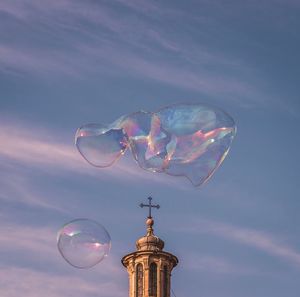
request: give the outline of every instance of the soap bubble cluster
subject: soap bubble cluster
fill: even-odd
[[[62,256],[68,263],[77,268],[91,268],[103,260],[109,253],[111,246],[111,242],[110,235],[103,226],[93,220],[85,219],[76,219],[64,225],[58,233],[57,242],[58,249]]]
[[[129,148],[140,167],[146,170],[154,172],[162,172],[174,176],[186,176],[195,186],[199,186],[208,180],[226,157],[236,132],[236,126],[233,119],[225,112],[217,108],[202,104],[179,104],[163,108],[156,112],[139,111],[129,115],[122,116],[113,123],[107,126],[96,124],[85,125],[77,130],[75,138],[76,146],[83,157],[91,164],[98,167],[106,167],[110,166],[123,155],[125,151]]]
[[[94,166],[104,168],[112,165],[129,149],[132,153],[134,158],[141,168],[153,172],[163,173],[174,176],[186,176],[195,186],[199,186],[208,180],[226,157],[236,132],[236,126],[233,119],[225,112],[217,108],[202,104],[179,104],[163,108],[155,112],[141,111],[122,116],[110,125],[91,124],[85,125],[76,131],[75,142],[78,150],[85,160]],[[91,268],[100,262],[109,254],[111,246],[110,235],[103,226],[96,222],[88,219],[76,219],[64,225],[58,233],[57,243],[59,252],[68,263],[77,268]]]

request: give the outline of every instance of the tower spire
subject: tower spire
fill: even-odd
[[[153,229],[154,221],[152,217],[152,208],[160,209],[160,205],[159,204],[155,205],[152,204],[153,197],[152,199],[151,195],[149,198],[148,196],[149,204],[145,204],[141,203],[140,206],[141,208],[148,207],[149,209],[149,213],[146,221],[147,229],[147,237],[152,236],[154,233]]]
[[[159,209],[161,206],[152,204],[152,197],[148,197],[149,204],[140,204],[140,208],[149,207],[149,213],[146,221],[147,229],[147,234],[136,241],[136,251],[124,256],[122,259],[122,263],[127,269],[129,276],[129,297],[171,297],[171,272],[178,263],[177,257],[163,250],[164,248],[164,241],[153,234],[153,227],[154,221],[152,217],[151,209],[154,208]]]

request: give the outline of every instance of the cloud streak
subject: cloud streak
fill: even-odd
[[[39,207],[65,212],[64,208],[60,206],[60,202],[56,205],[48,192],[41,192],[35,184],[33,174],[68,176],[72,174],[79,176],[88,176],[97,180],[106,180],[112,178],[117,179],[123,182],[130,182],[135,183],[137,179],[143,182],[152,182],[172,186],[181,187],[180,183],[176,183],[170,178],[142,170],[133,160],[130,161],[124,157],[111,167],[102,169],[93,167],[84,160],[76,149],[74,145],[64,144],[61,140],[61,135],[56,134],[52,131],[33,128],[25,124],[12,124],[1,121],[0,134],[0,138],[5,140],[0,147],[0,157],[2,170],[0,184],[1,188],[0,199],[7,202],[12,201],[29,205]]]
[[[120,165],[116,164],[112,169],[109,168],[101,170],[90,165],[86,162],[84,160],[77,151],[74,145],[63,144],[59,139],[60,135],[56,137],[55,133],[50,130],[39,130],[28,126],[2,123],[0,130],[0,137],[6,141],[0,146],[0,157],[12,166],[19,166],[16,164],[26,164],[32,167],[37,167],[46,171],[64,172],[64,171],[82,174],[87,174],[97,178],[101,178],[99,171],[121,178],[121,179],[135,177],[139,176],[138,168],[130,167],[130,165],[124,164]],[[16,163],[13,164],[8,162],[9,160]]]
[[[2,157],[14,160],[14,161],[36,165],[43,165],[51,167],[59,166],[74,170],[82,167],[77,163],[80,161],[80,157],[76,152],[74,147],[57,142],[50,139],[46,139],[42,136],[48,133],[33,131],[30,129],[23,128],[20,126],[12,125],[3,123],[3,124],[0,130],[0,137],[6,141],[0,146],[0,153]]]
[[[34,258],[35,253],[36,254],[44,255],[45,260],[47,257],[52,258],[56,255],[55,243],[55,237],[56,231],[50,228],[46,227],[38,227],[22,226],[15,224],[7,224],[2,223],[0,227],[0,233],[1,251],[6,250],[6,252],[11,251],[17,250],[21,251],[26,254],[30,254]]]
[[[10,267],[0,267],[0,292],[2,297],[19,297],[21,291],[24,296],[31,297],[36,297],[40,296],[51,297],[59,297],[64,296],[81,297],[83,296],[92,297],[100,295],[104,297],[123,297],[127,296],[127,292],[119,287],[116,283],[111,281],[101,282],[84,280],[81,276],[54,275],[46,272],[43,272],[28,268]]]
[[[33,187],[29,177],[24,175],[23,173],[17,171],[17,168],[13,167],[13,168],[5,166],[2,163],[2,168],[5,168],[5,174],[0,175],[1,176],[0,185],[1,189],[0,198],[3,202],[16,202],[36,207],[40,207],[61,212],[66,212],[63,208],[59,207],[52,202],[51,203],[51,198],[48,193],[42,192],[44,193],[37,192],[37,187]]]
[[[61,267],[68,266],[59,254],[56,243],[56,236],[58,231],[50,227],[35,226],[23,225],[9,222],[7,223],[2,223],[0,228],[1,234],[0,232],[1,251],[8,253],[17,253],[22,252],[21,254],[25,260],[30,261],[34,264],[37,254],[39,257],[39,261],[43,261],[49,265],[52,269],[61,270]],[[103,276],[109,276],[114,275],[120,277],[124,271],[120,263],[119,259],[115,259],[113,255],[109,255],[101,264],[97,266],[99,269],[98,273]],[[76,271],[75,267],[72,271]]]
[[[210,255],[189,254],[188,256],[184,258],[184,262],[182,263],[183,267],[189,270],[214,274],[223,275],[249,275],[258,273],[255,270],[244,267],[239,266],[222,257],[218,257]]]
[[[242,96],[252,101],[264,97],[255,85],[255,75],[249,80],[242,80],[240,73],[248,74],[251,67],[240,60],[226,56],[222,53],[205,47],[191,40],[187,42],[183,34],[178,34],[178,38],[171,38],[169,32],[164,30],[164,24],[155,20],[156,15],[164,15],[168,20],[173,21],[178,17],[178,13],[170,13],[168,9],[144,2],[140,4],[135,1],[118,1],[119,5],[129,8],[127,19],[122,18],[108,2],[96,4],[89,1],[85,2],[64,0],[59,2],[45,1],[42,6],[38,0],[29,1],[3,1],[0,6],[0,10],[15,19],[12,21],[6,20],[7,28],[18,19],[23,23],[19,28],[26,36],[34,26],[37,37],[31,40],[30,46],[17,37],[15,42],[8,42],[0,44],[0,67],[9,74],[20,71],[20,74],[44,75],[54,77],[65,75],[75,78],[84,77],[89,74],[105,74],[130,75],[138,79],[142,77],[178,88],[182,88],[214,96],[227,96],[228,100]],[[58,46],[49,48],[42,45],[47,42],[43,36],[47,36]],[[145,13],[155,10],[156,14],[148,14],[145,18]]]
[[[214,221],[210,220],[202,220],[196,219],[193,223],[189,222],[190,223],[185,229],[184,226],[181,230],[187,233],[204,233],[209,234],[247,246],[257,249],[269,255],[285,261],[297,266],[300,267],[300,253],[292,247],[272,235],[268,233],[253,229],[244,228],[221,222]]]
[[[93,277],[90,277],[88,272],[84,275],[80,274],[81,271],[74,269],[64,262],[57,249],[56,244],[56,231],[49,227],[31,226],[21,225],[13,223],[2,223],[0,229],[0,241],[1,243],[0,252],[7,255],[7,259],[14,258],[18,259],[18,266],[12,263],[7,266],[4,260],[0,266],[0,290],[1,296],[10,297],[14,297],[19,296],[20,292],[29,297],[44,296],[50,297],[59,296],[94,296],[101,291],[101,296],[126,296],[126,290],[121,287],[122,280],[126,274],[120,264],[119,260],[113,258],[111,255],[93,269]],[[42,262],[43,268],[39,267]],[[27,267],[24,267],[24,260]]]

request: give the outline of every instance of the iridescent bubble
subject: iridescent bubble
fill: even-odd
[[[91,151],[90,155],[94,158],[92,163],[103,163],[111,165],[114,162],[103,162],[103,158],[110,160],[114,160],[120,156],[125,150],[128,145],[137,163],[144,169],[154,172],[163,172],[170,175],[177,176],[186,176],[193,184],[197,186],[202,184],[209,179],[220,165],[226,156],[236,133],[236,127],[233,119],[226,113],[220,109],[203,104],[178,104],[163,108],[156,113],[143,111],[137,112],[129,115],[123,116],[113,123],[110,127],[114,127],[114,131],[118,131],[118,137],[109,137],[105,142],[105,150],[98,150],[97,146],[93,146],[89,143],[85,142],[85,152],[80,151],[87,160],[91,159],[86,152]],[[108,128],[104,133],[106,137],[110,134]],[[110,148],[110,140],[113,144]]]
[[[170,141],[171,135],[162,129],[159,117],[155,113],[141,111],[133,114],[123,120],[122,126],[129,140],[131,150],[135,159],[142,168],[148,170],[155,172],[159,172],[163,171],[164,165],[167,155],[167,145]]]
[[[106,167],[110,166],[117,160],[118,160],[125,151],[127,147],[127,137],[123,132],[122,128],[118,128],[111,125],[107,127],[97,124],[89,124],[83,126],[77,130],[75,137],[75,143],[78,150],[85,159],[92,165],[99,167]]]
[[[71,265],[77,268],[91,268],[104,259],[109,253],[111,246],[111,241],[110,236],[104,227],[97,222],[87,219],[76,219],[64,225],[58,233],[57,241],[58,249],[64,259]]]
[[[220,109],[201,104],[184,104],[180,105],[176,105],[164,108],[157,113],[158,117],[160,118],[163,129],[172,135],[172,139],[168,146],[168,163],[165,168],[165,172],[170,175],[178,176],[183,175],[189,178],[194,185],[200,185],[209,179],[225,158],[228,152],[233,139],[236,133],[236,127],[232,118]]]

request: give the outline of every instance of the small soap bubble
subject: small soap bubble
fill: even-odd
[[[109,253],[111,246],[111,242],[110,235],[102,225],[92,220],[86,219],[76,219],[64,225],[58,233],[57,242],[58,249],[63,258],[71,265],[77,268],[85,269],[86,268],[91,268],[103,260]]]

